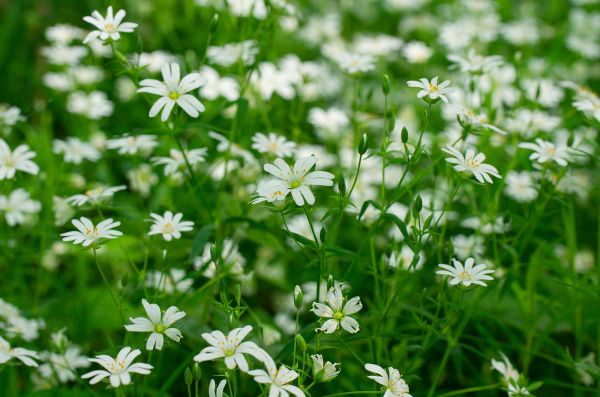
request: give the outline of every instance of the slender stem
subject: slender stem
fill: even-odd
[[[315,232],[313,224],[310,215],[308,211],[307,206],[303,206],[303,209],[310,227],[311,232],[319,251],[319,259],[317,277],[317,302],[321,301],[320,300],[320,295],[322,272],[322,268],[323,258],[319,241]]]
[[[125,320],[123,314],[122,314],[120,305],[117,300],[103,271],[99,263],[99,261],[97,255],[96,248],[91,249],[93,252],[96,265],[103,280],[118,311],[122,322],[125,323]]]

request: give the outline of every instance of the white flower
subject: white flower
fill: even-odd
[[[121,385],[127,385],[131,383],[131,374],[135,373],[143,375],[149,375],[154,366],[146,363],[132,363],[142,352],[138,349],[132,350],[132,347],[125,347],[121,349],[116,358],[113,358],[107,355],[100,355],[89,359],[90,362],[94,362],[102,366],[105,370],[95,370],[83,375],[82,379],[90,379],[90,384],[95,384],[108,377],[112,387],[118,387]]]
[[[319,317],[328,319],[320,327],[315,330],[317,332],[321,331],[327,333],[332,333],[340,327],[350,333],[357,333],[359,330],[359,324],[351,315],[356,313],[362,309],[362,304],[359,297],[350,298],[344,305],[344,298],[339,284],[330,288],[326,295],[325,304],[314,302],[311,311]]]
[[[534,151],[529,157],[530,160],[535,160],[541,164],[552,161],[561,166],[567,166],[570,159],[567,146],[558,146],[551,142],[537,138],[534,143],[527,142],[525,143],[520,143],[518,147]]]
[[[503,64],[503,58],[500,56],[486,56],[478,55],[473,48],[470,48],[466,57],[462,57],[457,55],[449,55],[447,59],[456,64],[462,72],[474,74],[478,74],[487,73],[499,66]]]
[[[412,397],[409,393],[409,387],[397,369],[389,367],[387,373],[381,366],[374,364],[365,364],[365,369],[370,372],[371,372],[377,375],[370,375],[367,377],[385,387],[385,392],[384,397]]]
[[[74,40],[83,38],[83,32],[80,28],[67,24],[59,24],[48,27],[45,32],[45,36],[47,40],[56,43],[64,44],[68,44]]]
[[[173,63],[162,66],[162,72],[163,82],[153,79],[145,79],[140,82],[141,87],[136,91],[142,93],[148,93],[160,96],[151,108],[149,112],[149,117],[155,117],[162,110],[161,119],[163,122],[167,120],[171,112],[176,104],[180,107],[191,117],[195,118],[199,116],[199,113],[204,111],[205,107],[197,98],[187,93],[198,88],[203,84],[203,78],[197,73],[191,73],[185,76],[181,80],[179,64]]]
[[[250,65],[254,63],[255,58],[259,51],[258,49],[257,42],[252,40],[248,40],[238,43],[232,43],[226,44],[220,47],[212,46],[208,47],[207,56],[211,63],[217,64],[225,67],[230,66],[241,60],[244,65]]]
[[[251,16],[258,19],[262,20],[266,18],[268,11],[266,6],[264,0],[230,0],[226,3],[229,10],[233,15],[246,17]]]
[[[331,380],[335,378],[339,374],[341,370],[336,367],[339,363],[324,362],[323,356],[316,354],[311,356],[313,363],[313,378],[318,380],[320,382],[326,382]]]
[[[526,92],[526,96],[531,100],[536,102],[545,107],[556,107],[564,97],[564,93],[563,89],[551,80],[546,79],[532,80],[527,79],[520,82]]]
[[[10,343],[0,336],[0,364],[3,364],[10,360],[10,359],[15,358],[19,360],[28,366],[37,367],[38,365],[35,360],[39,360],[40,358],[37,352],[33,351],[23,348],[11,348]]]
[[[290,393],[297,397],[305,397],[304,392],[296,386],[290,385],[288,384],[300,376],[296,371],[288,369],[285,365],[281,365],[278,370],[272,358],[265,353],[263,361],[267,370],[258,369],[247,372],[254,377],[254,381],[258,383],[270,385],[269,393],[269,397],[288,397]]]
[[[80,91],[70,93],[67,102],[67,109],[69,112],[87,117],[93,120],[97,120],[109,116],[113,113],[114,107],[113,103],[107,97],[106,93],[98,91],[94,91],[87,93]]]
[[[226,385],[227,381],[224,379],[219,382],[218,386],[217,386],[215,381],[211,378],[209,385],[209,397],[223,397],[224,395],[224,389]]]
[[[451,237],[453,249],[454,247],[454,253],[459,259],[464,260],[470,257],[480,258],[484,253],[485,246],[483,237],[479,235],[475,235],[467,236],[461,234]]]
[[[305,202],[312,206],[315,202],[315,198],[308,186],[332,186],[334,175],[328,172],[320,171],[309,172],[310,170],[317,162],[317,158],[314,156],[307,157],[298,159],[291,168],[283,159],[279,158],[275,160],[274,164],[264,164],[264,170],[277,178],[263,185],[261,189],[257,193],[261,196],[270,196],[275,192],[282,192],[283,198],[290,192],[297,206],[303,206]]]
[[[494,359],[491,360],[491,364],[494,369],[502,374],[505,382],[508,383],[511,381],[517,382],[519,379],[519,373],[515,370],[513,366],[504,353],[501,352],[502,362]]]
[[[112,198],[115,193],[126,189],[126,186],[122,185],[112,187],[100,185],[95,188],[88,190],[83,194],[79,194],[68,197],[65,201],[75,206],[81,206],[87,203],[94,205],[96,205],[108,200],[108,199]]]
[[[452,92],[452,89],[447,87],[450,85],[450,81],[446,80],[439,84],[438,83],[438,76],[435,76],[430,82],[427,78],[422,78],[418,81],[408,81],[407,84],[409,87],[418,88],[422,89],[417,94],[417,98],[423,98],[426,102],[430,103],[434,103],[441,100],[447,103],[448,101],[446,94]]]
[[[21,188],[19,188],[12,191],[8,196],[0,195],[0,211],[4,211],[7,224],[10,226],[14,226],[20,224],[25,223],[27,215],[34,214],[40,211],[41,207],[40,201],[32,200],[28,192]]]
[[[423,251],[419,251],[419,258],[413,268],[411,266],[415,256],[414,251],[405,243],[399,251],[393,251],[387,260],[388,266],[395,269],[401,268],[408,271],[419,270],[422,268],[425,261],[425,255]]]
[[[181,232],[192,231],[194,223],[190,221],[181,221],[183,214],[181,213],[174,214],[170,211],[166,211],[163,216],[153,213],[149,214],[153,219],[153,223],[150,230],[149,235],[161,234],[166,241],[170,241],[174,238],[178,240],[181,236]]]
[[[189,290],[193,283],[193,279],[189,278],[186,278],[187,274],[184,270],[176,268],[171,268],[167,274],[159,271],[151,271],[147,273],[146,282],[146,286],[155,288],[167,294],[172,294],[176,291],[183,294]]]
[[[323,139],[338,139],[350,123],[350,119],[344,111],[335,107],[328,108],[330,109],[312,108],[309,112],[308,121],[314,126],[319,137]]]
[[[455,285],[460,284],[468,288],[472,284],[477,284],[483,286],[488,286],[484,281],[494,280],[489,274],[494,273],[494,270],[487,269],[487,265],[481,264],[473,266],[475,261],[472,257],[465,260],[464,268],[462,263],[454,259],[452,260],[453,266],[445,264],[438,264],[443,270],[436,271],[437,274],[451,276],[450,285]]]
[[[405,57],[409,63],[423,63],[428,61],[433,54],[433,50],[426,45],[422,42],[418,41],[411,41],[405,45],[403,49],[403,53]]]
[[[261,96],[265,100],[270,100],[274,93],[278,94],[281,97],[288,100],[293,98],[295,94],[295,89],[294,85],[295,79],[291,78],[290,74],[280,70],[273,64],[268,62],[261,62],[258,66],[257,70],[251,75],[251,82]]]
[[[81,355],[81,349],[77,346],[69,346],[61,353],[55,353],[53,352],[44,354],[43,357],[46,362],[39,367],[39,371],[43,377],[50,379],[56,376],[60,382],[65,383],[77,380],[77,375],[76,370],[79,368],[87,368],[90,364],[88,357]]]
[[[292,155],[296,145],[293,141],[288,141],[285,137],[277,135],[274,133],[270,133],[266,135],[258,131],[252,138],[253,143],[251,147],[261,153],[268,153],[277,157],[288,157]]]
[[[248,354],[260,361],[264,361],[267,356],[266,352],[253,342],[243,340],[248,334],[252,330],[252,326],[247,325],[242,328],[233,329],[226,337],[222,332],[217,330],[210,333],[203,333],[202,338],[206,340],[211,346],[206,347],[198,354],[194,357],[194,361],[198,362],[211,361],[216,359],[223,358],[228,369],[233,369],[237,367],[244,372],[248,372],[249,366],[244,354]]]
[[[187,167],[184,156],[183,156],[182,152],[176,149],[170,149],[169,153],[170,157],[156,157],[152,158],[152,162],[156,165],[165,165],[164,171],[164,175],[168,176],[176,174],[179,170]],[[205,148],[199,148],[197,149],[185,150],[185,154],[189,163],[192,167],[205,160],[207,149]]]
[[[69,242],[71,241],[75,244],[81,244],[85,247],[95,244],[102,239],[113,239],[123,235],[120,231],[113,229],[121,224],[118,222],[113,222],[112,218],[107,219],[99,223],[95,226],[87,217],[82,217],[78,220],[73,218],[72,223],[77,229],[76,231],[72,231],[61,234],[63,241]]]
[[[128,170],[126,174],[129,183],[132,190],[140,193],[144,197],[148,197],[150,193],[151,187],[157,183],[159,179],[156,174],[152,172],[152,168],[147,164],[141,164],[139,167]]]
[[[591,117],[595,118],[596,120],[600,122],[600,98],[591,95],[586,97],[580,96],[573,102],[573,106],[580,111]]]
[[[352,74],[365,73],[374,69],[375,67],[374,59],[372,56],[364,54],[347,53],[342,55],[339,60],[339,64],[341,68],[347,73]]]
[[[118,154],[123,154],[134,155],[140,153],[146,155],[150,153],[158,144],[154,135],[143,135],[136,135],[138,136],[127,135],[122,137],[110,139],[106,143],[108,149],[118,149]]]
[[[120,38],[120,33],[131,33],[138,26],[136,23],[126,22],[122,22],[126,14],[124,10],[119,10],[113,17],[113,10],[111,5],[108,8],[106,17],[104,17],[96,10],[92,12],[92,16],[86,16],[82,19],[94,26],[98,29],[90,32],[85,38],[83,42],[85,44],[97,38],[104,41],[110,38],[110,39],[115,41]]]
[[[151,332],[146,344],[146,350],[152,350],[155,348],[161,350],[164,343],[164,338],[163,334],[178,343],[182,337],[182,333],[179,329],[172,327],[174,323],[186,316],[186,313],[173,306],[169,307],[163,314],[160,308],[157,304],[150,304],[146,299],[142,299],[142,303],[147,314],[148,318],[143,317],[133,318],[129,318],[132,323],[124,326],[127,331],[134,332]]]
[[[519,384],[514,383],[510,383],[509,382],[507,391],[509,397],[520,397],[529,396],[530,394],[529,390],[526,387],[522,386],[517,385]]]
[[[199,72],[200,75],[205,82],[205,84],[200,88],[199,93],[200,96],[209,100],[213,100],[219,97],[223,97],[229,101],[234,101],[238,99],[240,95],[239,90],[239,85],[236,79],[229,77],[221,77],[216,70],[209,66],[203,66]]]
[[[24,144],[17,146],[12,152],[6,141],[0,138],[0,180],[11,179],[15,176],[16,171],[19,171],[35,175],[39,172],[39,168],[31,159],[37,155],[29,149],[28,145]]]
[[[454,157],[446,158],[446,161],[452,164],[455,164],[454,169],[459,172],[465,172],[471,174],[481,183],[493,183],[491,176],[498,178],[501,178],[496,168],[491,165],[483,163],[486,157],[483,153],[476,154],[472,149],[468,149],[464,155],[452,146],[449,145],[441,150],[449,154]]]
[[[143,52],[134,57],[134,61],[139,67],[143,67],[147,70],[153,73],[159,72],[164,66],[177,61],[177,57],[171,54],[161,50],[157,50],[149,53]]]
[[[65,162],[76,164],[80,164],[84,160],[88,160],[94,162],[100,158],[100,154],[96,148],[91,144],[86,142],[82,142],[79,138],[69,137],[66,141],[60,140],[53,140],[53,152],[56,154],[63,154]]]
[[[531,173],[526,171],[519,172],[515,171],[510,171],[506,176],[506,182],[505,193],[514,200],[521,202],[530,202],[534,200],[538,197],[538,190],[537,190]]]
[[[25,116],[22,116],[21,111],[18,107],[12,106],[5,104],[0,104],[0,131],[6,133],[10,132],[13,126],[19,122],[25,120]]]

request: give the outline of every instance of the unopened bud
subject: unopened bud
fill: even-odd
[[[365,133],[364,132],[361,140],[358,146],[358,152],[360,155],[364,155],[366,152],[368,148],[367,134]]]
[[[298,308],[298,310],[302,307],[303,299],[303,292],[300,286],[296,285],[294,289],[294,303],[297,310]]]
[[[192,384],[193,380],[193,377],[191,369],[188,367],[187,367],[184,373],[184,378],[186,386],[188,386],[188,387]]]
[[[382,89],[384,94],[387,95],[389,94],[390,90],[390,80],[388,75],[386,74],[384,74],[382,80]]]

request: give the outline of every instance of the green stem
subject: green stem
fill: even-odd
[[[96,248],[92,249],[94,256],[95,262],[99,272],[104,282],[105,286],[106,286],[115,305],[119,313],[122,323],[125,323],[125,320],[121,310],[120,304],[119,304],[105,275],[99,263],[99,261],[97,255]]]

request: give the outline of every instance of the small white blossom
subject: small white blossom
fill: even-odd
[[[120,225],[120,222],[114,222],[112,218],[109,218],[99,223],[95,226],[87,217],[82,217],[79,219],[73,219],[72,223],[78,230],[62,233],[63,241],[70,242],[72,241],[75,244],[81,244],[85,247],[98,243],[102,239],[113,239],[123,235],[123,233],[114,229]]]
[[[150,230],[149,235],[161,234],[166,241],[170,241],[174,238],[178,240],[181,236],[181,232],[192,231],[194,223],[190,221],[182,221],[183,213],[178,213],[174,214],[170,211],[166,211],[163,216],[153,213],[149,214],[153,219],[153,223]]]
[[[450,276],[450,285],[455,285],[460,284],[468,288],[472,284],[477,284],[483,286],[488,286],[484,281],[489,281],[494,279],[489,274],[494,273],[494,270],[487,269],[487,265],[481,264],[474,266],[475,260],[472,258],[468,258],[465,262],[464,267],[462,263],[454,259],[452,260],[453,266],[445,264],[438,264],[443,270],[436,271],[437,274],[442,275]]]
[[[31,159],[35,157],[37,154],[29,149],[28,145],[24,144],[19,145],[12,152],[6,141],[0,138],[0,180],[11,179],[15,176],[16,172],[19,171],[35,175],[39,172],[39,167]]]
[[[138,25],[135,23],[127,22],[123,22],[126,12],[121,9],[113,17],[113,10],[112,6],[108,6],[106,18],[97,11],[93,11],[91,16],[86,16],[82,19],[98,29],[90,32],[85,38],[83,42],[85,44],[97,38],[104,41],[110,38],[110,39],[115,41],[120,38],[120,33],[131,33]]]
[[[53,152],[56,154],[63,154],[64,158],[64,161],[68,163],[79,164],[84,160],[95,162],[101,157],[100,153],[92,144],[82,141],[78,138],[74,137],[70,137],[65,140],[53,140]]]
[[[537,138],[534,143],[520,143],[518,147],[534,151],[529,157],[530,160],[534,160],[538,163],[543,164],[549,162],[554,162],[559,165],[565,167],[570,160],[568,149],[566,146],[559,146],[551,142]]]
[[[249,371],[248,374],[253,376],[255,382],[270,385],[269,392],[269,397],[285,397],[289,396],[289,393],[297,397],[305,397],[304,392],[296,386],[288,384],[298,378],[299,375],[296,371],[288,369],[284,364],[277,368],[272,358],[265,353],[263,361],[267,370],[258,369]]]
[[[185,157],[183,155],[181,151],[176,149],[170,149],[169,153],[170,157],[154,157],[150,160],[156,165],[165,165],[164,171],[164,175],[167,176],[173,175],[177,173],[181,170],[187,167],[185,159],[186,156],[191,167],[193,167],[197,164],[204,161],[207,152],[207,148],[199,148],[195,149],[185,150]]]
[[[314,331],[318,332],[321,331],[327,333],[332,333],[340,327],[350,333],[357,333],[359,330],[359,323],[351,316],[362,309],[362,304],[359,297],[353,297],[344,303],[344,298],[339,284],[330,288],[326,295],[325,304],[317,302],[313,302],[312,312],[318,316],[327,319],[321,326]]]
[[[6,221],[9,226],[13,226],[25,223],[27,215],[35,214],[40,211],[41,207],[40,201],[32,200],[28,192],[21,188],[19,188],[12,191],[8,196],[0,195],[0,211],[4,211]]]
[[[280,196],[285,197],[290,192],[297,206],[303,206],[305,202],[310,205],[315,204],[315,197],[308,186],[332,186],[334,175],[328,172],[320,171],[310,172],[311,168],[317,163],[317,158],[314,156],[307,157],[298,159],[291,168],[283,159],[279,158],[275,160],[274,164],[265,164],[263,169],[276,178],[264,184],[258,192],[259,196],[268,197],[278,192],[281,192]]]
[[[233,329],[226,337],[222,332],[217,330],[210,333],[203,333],[202,338],[206,340],[211,346],[206,347],[198,354],[194,357],[194,361],[199,362],[211,361],[220,358],[224,358],[225,364],[228,369],[232,369],[239,367],[242,372],[249,372],[249,365],[244,355],[247,354],[263,362],[268,355],[266,352],[253,342],[243,340],[252,330],[251,326],[247,325],[242,328]]]
[[[313,362],[313,378],[318,380],[320,382],[327,382],[333,379],[338,376],[341,371],[338,367],[339,363],[332,363],[328,361],[325,362],[322,356],[323,355],[315,354],[310,356]]]
[[[148,155],[158,144],[154,135],[127,135],[122,137],[110,139],[107,142],[107,149],[117,149],[119,154],[135,155],[139,153],[146,155]]]
[[[464,155],[454,147],[449,145],[442,149],[444,152],[449,154],[453,157],[446,158],[446,161],[452,164],[455,164],[453,168],[459,172],[465,172],[471,174],[481,183],[493,183],[491,176],[498,178],[501,178],[496,168],[491,165],[483,163],[486,157],[483,153],[476,154],[472,149],[468,149]]]
[[[119,352],[115,359],[107,355],[100,355],[95,358],[90,358],[89,361],[96,363],[102,366],[105,370],[95,370],[83,375],[81,379],[90,379],[90,384],[95,384],[108,377],[112,387],[118,387],[122,385],[127,385],[131,383],[131,374],[135,373],[143,375],[149,375],[154,366],[146,363],[132,363],[142,352],[138,349],[132,350],[132,347],[124,347]]]
[[[71,196],[66,199],[66,202],[71,204],[75,206],[82,206],[88,203],[92,205],[97,205],[102,203],[108,200],[113,197],[116,192],[121,191],[126,189],[126,186],[122,185],[112,187],[100,185],[92,189],[88,190],[83,194],[79,194]]]
[[[435,76],[430,82],[427,78],[422,78],[418,81],[408,81],[407,84],[410,87],[417,88],[421,88],[417,95],[418,98],[423,98],[426,102],[430,103],[434,103],[441,100],[447,103],[448,101],[446,94],[452,92],[452,89],[447,87],[451,84],[449,80],[444,81],[438,85],[438,76]]]
[[[19,360],[28,366],[37,367],[38,363],[34,360],[41,360],[37,352],[23,348],[12,348],[8,341],[0,336],[0,365],[5,363],[13,358],[15,358]]]
[[[164,343],[164,335],[176,342],[180,341],[182,337],[182,332],[178,329],[173,327],[174,323],[186,316],[186,312],[180,311],[176,306],[170,306],[163,314],[158,304],[150,304],[146,299],[142,299],[142,304],[147,314],[148,318],[144,317],[130,318],[131,323],[124,326],[127,331],[134,332],[147,332],[151,333],[146,344],[146,349],[151,350],[155,349],[161,350]]]
[[[296,147],[295,143],[286,139],[285,137],[277,135],[274,133],[270,133],[266,135],[258,131],[252,138],[252,145],[251,147],[261,153],[267,153],[277,157],[288,157],[292,155]]]
[[[180,68],[178,63],[172,63],[162,66],[162,72],[163,82],[153,79],[145,79],[140,82],[141,87],[136,91],[140,93],[150,93],[161,97],[154,103],[149,112],[149,117],[155,117],[162,109],[161,118],[163,122],[167,120],[175,105],[181,107],[190,117],[197,118],[205,109],[204,105],[195,97],[188,93],[200,87],[204,81],[200,74],[196,73],[191,73],[180,79]]]
[[[379,365],[367,363],[369,364],[365,364],[365,369],[370,372],[376,375],[369,375],[368,377],[384,387],[385,391],[384,397],[412,397],[409,393],[409,387],[397,369],[389,367],[387,371]]]

